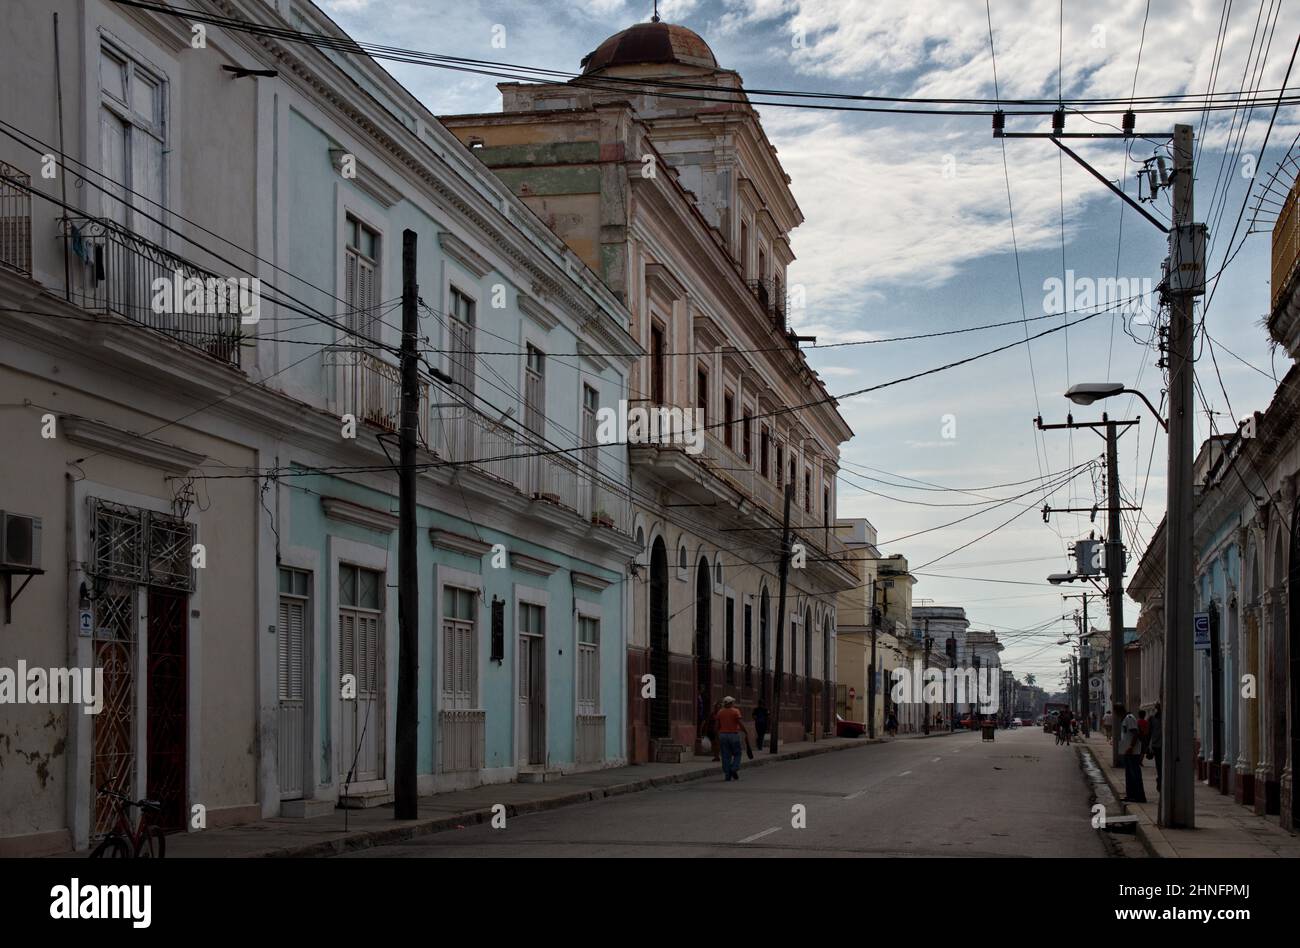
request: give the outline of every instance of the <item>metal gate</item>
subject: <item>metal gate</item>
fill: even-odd
[[[103,671],[103,709],[94,718],[93,755],[91,781],[91,839],[113,830],[116,812],[112,801],[98,796],[96,789],[106,786],[134,797],[135,750],[134,731],[136,691],[135,687],[136,637],[136,586],[124,583],[111,583],[97,597],[94,604],[94,644],[95,666]]]
[[[187,633],[187,595],[151,588],[148,595],[147,796],[163,804],[155,822],[168,832],[184,830],[186,825]]]
[[[305,690],[306,672],[305,668],[307,589],[307,573],[298,570],[280,569],[281,590],[277,629],[277,692],[279,705],[278,726],[278,768],[281,800],[302,798],[304,791],[306,728]]]

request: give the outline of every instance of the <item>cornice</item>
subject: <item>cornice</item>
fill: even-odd
[[[392,532],[399,524],[399,517],[393,513],[364,506],[342,498],[323,496],[320,502],[326,518],[357,525],[382,532]]]
[[[430,539],[434,547],[460,553],[475,558],[480,558],[492,549],[492,544],[443,529],[433,528],[429,532]]]
[[[597,576],[577,571],[571,571],[571,577],[574,585],[595,591],[602,591],[612,585],[612,582]]]
[[[178,474],[183,474],[197,467],[206,460],[206,456],[105,423],[75,416],[60,416],[58,428],[70,441],[92,448],[98,453],[107,454]]]
[[[512,552],[510,556],[512,567],[539,575],[548,576],[556,572],[560,567],[556,564],[517,552]]]
[[[559,324],[559,320],[538,300],[519,291],[517,297],[519,310],[544,330],[548,332]]]
[[[471,248],[468,243],[451,232],[447,231],[439,231],[438,236],[439,245],[444,252],[463,266],[478,278],[483,278],[494,269],[491,263]]]
[[[401,191],[389,183],[373,168],[342,147],[330,147],[329,152],[331,164],[337,173],[343,175],[343,159],[350,154],[355,163],[354,168],[355,176],[345,178],[361,190],[369,195],[385,208],[391,207],[403,198]]]

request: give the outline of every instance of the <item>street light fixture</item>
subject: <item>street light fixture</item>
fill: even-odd
[[[1058,585],[1062,583],[1073,582],[1078,579],[1082,578],[1078,574],[1072,573],[1055,573],[1048,576],[1048,582],[1054,585]]]
[[[1080,383],[1073,386],[1065,393],[1066,397],[1076,404],[1084,406],[1092,404],[1096,401],[1122,394],[1131,394],[1141,398],[1164,429],[1168,432],[1168,424],[1155,407],[1140,390],[1127,388],[1121,382],[1103,382],[1101,383]]]

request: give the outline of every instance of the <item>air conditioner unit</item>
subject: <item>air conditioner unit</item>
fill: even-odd
[[[41,544],[42,522],[39,517],[0,511],[0,569],[39,569],[41,565]]]

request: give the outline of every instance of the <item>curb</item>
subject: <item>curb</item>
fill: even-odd
[[[295,846],[289,846],[244,854],[237,858],[298,858],[327,857],[402,842],[436,833],[488,822],[493,816],[491,808],[481,808],[447,816],[411,822],[378,830],[359,830],[335,839]],[[550,811],[570,806],[716,776],[717,768],[710,766],[680,773],[636,779],[606,787],[571,792],[541,799],[506,805],[507,817]],[[852,743],[836,744],[832,746],[806,748],[791,752],[780,752],[775,756],[758,757],[744,763],[747,768],[816,756],[886,742],[883,738],[870,739],[863,737]]]
[[[1125,815],[1135,815],[1138,819],[1135,835],[1148,856],[1152,858],[1165,858],[1173,853],[1161,853],[1160,849],[1169,847],[1152,839],[1152,833],[1158,835],[1158,831],[1142,812],[1129,813],[1129,807],[1122,800],[1122,793],[1110,774],[1108,765],[1103,765],[1088,745],[1079,745],[1078,753],[1082,762],[1084,753],[1091,757],[1094,765],[1119,810]]]

